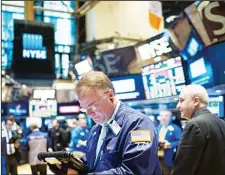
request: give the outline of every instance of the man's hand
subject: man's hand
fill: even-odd
[[[170,141],[169,143],[167,140],[166,141],[165,139],[165,143],[163,148],[166,149],[172,148],[171,147]]]

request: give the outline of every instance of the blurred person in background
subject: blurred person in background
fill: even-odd
[[[13,138],[19,138],[17,132],[14,130],[13,126],[14,124],[14,120],[10,117],[9,116],[6,120],[6,122],[2,129],[5,134],[6,138],[6,160],[7,174],[16,175],[18,174],[17,168],[18,162],[18,158],[20,153],[19,152],[19,147],[18,140]],[[13,139],[15,141],[11,142],[9,142]]]
[[[74,153],[74,151],[76,151],[84,153],[86,149],[86,143],[89,136],[89,132],[90,132],[87,128],[87,123],[86,118],[80,118],[78,121],[78,126],[72,129],[71,132],[71,138],[70,147]]]
[[[169,174],[171,170],[173,162],[173,158],[176,151],[176,146],[178,145],[182,132],[181,128],[180,127],[176,125],[171,123],[172,113],[171,111],[167,110],[162,110],[164,111],[160,111],[159,119],[160,123],[158,127],[157,127],[159,134],[159,147],[158,154],[162,171],[163,171],[163,174]]]
[[[50,132],[50,137],[52,150],[50,148],[49,151],[60,151],[66,150],[65,149],[67,146],[67,139],[66,134],[63,128],[60,127],[60,123],[59,120],[55,120],[57,119],[53,120],[53,127]]]
[[[225,175],[225,121],[222,120],[213,115],[207,108],[208,102],[209,97],[206,89],[200,85],[192,84],[184,87],[181,92],[179,96],[179,100],[177,106],[181,113],[181,117],[187,119],[188,121],[185,125],[181,139],[179,143],[177,152],[171,172],[172,175],[193,175],[195,174],[210,175],[214,174],[219,175]]]
[[[12,131],[15,131],[18,136],[21,137],[22,135],[22,128],[17,124],[14,116],[12,115],[11,115],[7,118],[9,119],[13,122],[12,129],[11,127]]]
[[[30,125],[31,132],[32,133],[27,136],[27,141],[25,147],[22,149],[25,151],[29,151],[29,163],[31,167],[32,175],[37,175],[39,171],[40,175],[46,175],[47,173],[47,164],[41,161],[39,161],[37,157],[38,153],[42,152],[46,152],[50,145],[48,135],[47,133],[41,132],[39,130],[38,125],[33,123],[33,124]]]

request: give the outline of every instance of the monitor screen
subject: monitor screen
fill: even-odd
[[[181,57],[179,56],[174,58],[173,58],[154,64],[146,66],[142,68],[142,75],[144,84],[144,88],[146,97],[146,99],[151,99],[165,97],[179,95],[180,92],[182,88],[186,84],[184,72]]]
[[[42,118],[38,117],[27,117],[26,120],[26,127],[28,128],[31,126],[29,125],[36,124],[37,124],[40,129],[42,126]]]
[[[14,103],[9,103],[8,102],[6,111],[7,115],[22,116],[27,116],[29,115],[28,104],[29,103],[19,102],[12,102]]]
[[[55,79],[54,43],[54,27],[52,24],[48,24],[37,22],[32,21],[15,20],[14,25],[15,30],[14,32],[15,40],[14,38],[13,66],[13,70],[16,78],[25,78],[46,79]]]
[[[80,107],[79,102],[75,102],[73,103],[58,103],[58,115],[64,115],[62,116],[68,115],[72,115],[79,114],[80,112]]]
[[[225,82],[225,53],[225,42],[222,42],[208,47],[199,52],[198,54],[193,57],[190,57],[187,61],[187,70],[190,82],[191,83],[196,84],[200,84],[208,88],[218,85],[224,84]]]
[[[220,118],[225,117],[224,114],[224,101],[223,96],[210,96],[209,99],[208,106],[207,108],[215,115]]]
[[[135,74],[133,75],[128,75],[124,76],[112,77],[109,79],[111,80],[114,87],[115,93],[118,98],[123,101],[134,100],[141,100],[145,99],[143,83],[141,74]]]
[[[75,68],[78,79],[80,79],[82,76],[83,75],[86,73],[87,73],[93,70],[93,66],[92,68],[90,61],[87,59],[85,60],[84,60],[76,64],[75,63]]]
[[[56,116],[57,114],[57,101],[55,100],[49,100],[45,101],[37,100],[30,100],[29,105],[29,109],[30,117],[49,117]]]

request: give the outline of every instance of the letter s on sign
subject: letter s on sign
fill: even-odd
[[[216,7],[220,7],[220,6],[219,2],[212,2],[207,6],[206,7],[204,11],[204,14],[207,19],[211,21],[220,23],[222,24],[222,28],[217,30],[213,30],[214,35],[220,35],[225,34],[225,16],[218,15],[212,14],[212,9]]]

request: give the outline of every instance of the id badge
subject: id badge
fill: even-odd
[[[116,135],[117,136],[121,129],[121,128],[118,123],[114,120],[109,124],[109,125],[115,136]]]

